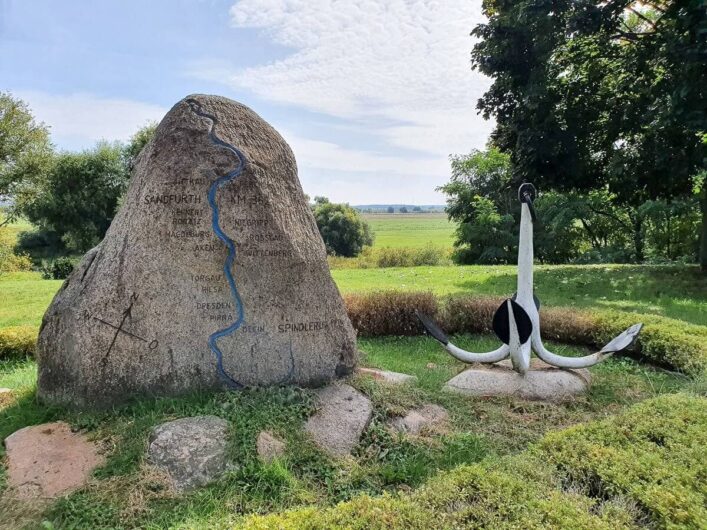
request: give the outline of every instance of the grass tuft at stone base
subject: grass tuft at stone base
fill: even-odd
[[[675,394],[648,400],[616,416],[547,435],[530,449],[518,455],[458,468],[441,474],[412,494],[373,498],[363,495],[329,509],[304,508],[275,515],[250,517],[242,525],[248,529],[322,529],[336,527],[378,529],[417,528],[522,528],[527,529],[568,528],[601,529],[652,527],[698,529],[707,526],[704,466],[707,456],[707,399],[685,394]]]

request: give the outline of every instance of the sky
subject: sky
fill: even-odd
[[[449,179],[449,156],[483,148],[493,126],[476,112],[476,103],[491,81],[470,68],[471,29],[483,19],[479,0],[67,0],[0,0],[0,91],[8,91],[26,101],[37,118],[49,126],[54,144],[61,150],[79,150],[92,147],[98,140],[127,140],[141,125],[158,120],[179,100],[192,93],[219,94],[247,104],[278,130],[294,150],[305,194],[353,204],[442,204],[445,198],[434,189]]]

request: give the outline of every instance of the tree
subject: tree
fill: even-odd
[[[704,164],[705,150],[698,140],[707,128],[707,106],[705,96],[707,81],[705,29],[707,14],[699,2],[644,1],[612,0],[606,1],[495,0],[483,2],[488,22],[477,26],[472,33],[481,39],[472,52],[473,67],[494,78],[494,83],[477,104],[485,117],[497,120],[491,142],[505,152],[510,153],[514,184],[530,180],[541,188],[564,190],[606,190],[628,209],[633,232],[635,260],[643,260],[645,227],[639,206],[646,201],[686,196],[693,190],[695,175]]]
[[[330,203],[325,197],[316,197],[313,209],[315,220],[326,247],[327,253],[339,256],[353,257],[359,254],[365,245],[373,245],[373,235],[368,224],[362,218],[358,212],[347,204]]]
[[[42,230],[57,234],[70,251],[78,253],[85,252],[100,242],[108,228],[116,211],[120,196],[126,189],[129,177],[125,164],[123,147],[119,144],[100,143],[93,149],[78,153],[62,153],[58,155],[32,201],[23,205],[23,213]]]
[[[413,207],[412,211],[416,213],[421,213],[423,211],[421,207],[420,206],[417,206]]]
[[[157,122],[149,122],[138,130],[131,138],[124,148],[124,153],[126,168],[131,172],[137,160],[138,156],[149,142],[154,136],[158,125]]]
[[[27,192],[33,187],[33,183],[43,175],[51,163],[53,148],[49,140],[48,130],[44,124],[36,122],[28,107],[24,102],[8,93],[0,92],[0,199],[14,199],[20,193]],[[8,220],[12,219],[16,212],[16,208],[10,208]]]
[[[510,187],[511,176],[509,156],[494,148],[485,151],[473,150],[469,155],[454,155],[450,157],[452,174],[450,182],[436,189],[448,196],[445,210],[450,220],[457,222],[454,259],[457,263],[503,263],[512,262],[516,259],[514,254],[517,247],[514,213],[519,209]]]
[[[470,206],[474,213],[473,218],[459,224],[456,232],[455,251],[452,257],[455,262],[465,264],[475,263],[490,264],[512,263],[516,261],[517,243],[517,232],[514,234],[514,218],[509,214],[501,215],[491,200],[477,195],[471,201]]]
[[[395,210],[394,207],[390,206],[387,209],[387,213],[392,214],[396,211]]]
[[[408,209],[404,206],[403,206],[399,208],[399,212],[402,213],[408,213]]]

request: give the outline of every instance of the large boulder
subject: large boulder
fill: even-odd
[[[316,387],[352,371],[356,360],[355,335],[327,265],[325,248],[300,185],[293,153],[279,134],[249,108],[223,97],[194,95],[176,104],[160,123],[154,138],[140,154],[124,202],[101,244],[88,253],[60,289],[44,317],[38,341],[39,397],[46,402],[77,407],[107,406],[137,395],[177,395],[197,390],[290,383]]]

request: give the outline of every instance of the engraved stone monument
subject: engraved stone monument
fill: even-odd
[[[139,395],[178,395],[199,389],[240,388],[247,385],[295,384],[316,386],[351,372],[356,362],[355,335],[327,265],[325,248],[300,185],[293,153],[278,133],[249,108],[223,97],[195,95],[178,102],[168,113],[138,159],[124,202],[101,244],[89,251],[58,293],[44,316],[38,342],[39,397],[46,402],[77,407],[105,406]]]

